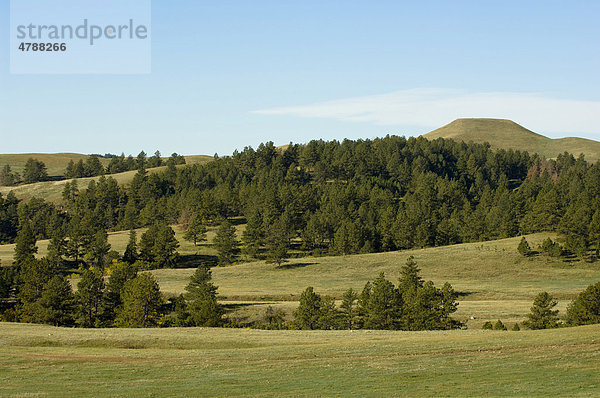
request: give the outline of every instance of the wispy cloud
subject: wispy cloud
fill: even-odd
[[[591,135],[600,135],[600,102],[551,98],[540,94],[503,92],[469,93],[463,91],[443,89],[413,89],[378,95],[350,98],[316,103],[307,105],[260,110],[252,112],[264,115],[286,115],[309,118],[325,118],[345,121],[368,122],[380,125],[409,125],[430,128],[438,127],[458,118],[478,117],[510,119],[534,131],[544,133],[570,134],[577,133]]]

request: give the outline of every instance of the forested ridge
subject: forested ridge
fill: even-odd
[[[258,258],[281,264],[292,250],[295,255],[343,255],[435,246],[510,237],[540,231],[556,231],[565,236],[564,248],[549,239],[541,251],[596,260],[600,243],[600,167],[566,153],[551,161],[524,152],[490,149],[489,145],[390,136],[374,140],[316,141],[277,149],[271,142],[206,163],[177,168],[171,161],[162,172],[148,174],[142,161],[129,187],[119,186],[114,178],[104,176],[80,189],[76,180],[65,185],[62,204],[56,205],[37,198],[20,202],[12,193],[0,199],[0,239],[5,243],[15,242],[14,264],[1,268],[0,287],[5,319],[68,325],[95,326],[218,326],[224,322],[206,264],[200,264],[186,294],[164,302],[153,276],[137,271],[178,266],[178,243],[171,225],[178,224],[186,230],[185,238],[195,244],[206,239],[206,226],[220,226],[212,243],[217,250],[219,264],[227,265],[242,259]],[[360,327],[416,329],[460,327],[449,315],[456,310],[456,295],[449,284],[439,289],[415,276],[412,289],[401,280],[397,288],[382,275],[365,288],[360,297],[349,291],[344,305],[338,310],[330,297],[321,297],[307,288],[293,324],[284,324],[279,313],[267,314],[268,327],[329,328]],[[125,253],[113,252],[107,240],[107,231],[132,230]],[[83,275],[75,296],[65,275],[75,270]],[[38,239],[50,239],[46,257],[35,259]],[[233,224],[246,224],[240,243]],[[524,239],[518,251],[527,256],[531,250]],[[148,227],[138,240],[134,229]],[[590,314],[580,319],[596,319]]]
[[[442,139],[431,141],[419,138],[386,137],[381,139],[336,142],[313,141],[305,145],[291,145],[282,152],[269,143],[203,164],[176,169],[172,163],[163,173],[148,174],[142,166],[129,187],[121,187],[110,176],[79,188],[76,182],[67,185],[63,193],[64,203],[58,207],[38,198],[19,203],[10,193],[0,201],[0,239],[6,243],[14,242],[19,226],[29,222],[36,239],[50,239],[56,236],[87,235],[88,241],[99,231],[127,230],[162,222],[173,224],[187,215],[197,216],[206,223],[216,223],[232,217],[244,217],[248,224],[244,240],[245,246],[258,248],[267,244],[270,235],[285,236],[288,241],[314,253],[345,254],[402,249],[493,239],[546,230],[558,231],[572,237],[566,246],[574,252],[580,252],[598,240],[600,173],[599,166],[565,153],[554,160],[546,160],[518,151],[492,150],[486,145],[460,143]]]

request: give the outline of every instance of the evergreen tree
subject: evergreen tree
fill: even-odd
[[[23,174],[23,180],[25,184],[29,184],[42,181],[47,181],[48,177],[46,165],[42,162],[33,158],[29,158],[25,164],[25,168]]]
[[[520,254],[524,256],[529,256],[531,253],[531,249],[525,237],[522,237],[517,249]]]
[[[18,310],[21,320],[35,322],[37,309],[35,305],[37,301],[41,296],[46,285],[53,276],[55,270],[47,259],[29,261],[19,266],[19,275],[18,279],[19,283],[17,296],[18,302]]]
[[[567,308],[567,323],[572,326],[592,324],[600,323],[600,282],[589,286],[574,299]]]
[[[364,295],[369,298],[360,302],[363,307],[364,321],[364,327],[370,329],[398,329],[400,326],[400,319],[402,315],[402,298],[399,292],[391,282],[385,279],[384,272],[370,284],[370,291]]]
[[[288,225],[286,225],[286,220],[281,216],[269,229],[266,242],[267,256],[267,262],[272,263],[276,263],[278,267],[284,262],[288,255],[288,250],[290,238],[290,233]]]
[[[493,330],[493,326],[491,322],[490,321],[486,321],[482,326],[482,329],[485,330]]]
[[[71,285],[67,279],[61,276],[55,276],[45,285],[41,297],[35,302],[35,311],[33,317],[35,321],[56,326],[69,326],[73,324],[74,306],[74,298]]]
[[[15,248],[14,261],[14,265],[23,265],[35,260],[35,253],[37,253],[36,238],[29,222],[25,221],[22,224],[17,235]]]
[[[213,242],[218,252],[219,264],[225,265],[230,264],[235,260],[239,243],[237,240],[235,233],[235,228],[226,220],[220,225]]]
[[[515,323],[512,328],[511,330],[514,331],[519,331],[521,330],[519,324],[517,323]]]
[[[527,316],[527,320],[522,323],[530,329],[543,329],[554,328],[558,326],[558,310],[552,310],[557,305],[557,301],[552,296],[546,292],[542,292],[537,295],[531,308],[531,312]]]
[[[76,301],[78,305],[76,322],[79,326],[87,328],[98,326],[99,322],[99,318],[101,310],[104,286],[104,281],[102,273],[97,270],[85,270],[77,286],[78,288],[75,294]]]
[[[103,326],[113,326],[117,310],[122,306],[122,298],[121,296],[125,283],[135,278],[138,271],[136,266],[125,262],[115,262],[111,268],[111,273],[108,279],[103,295],[102,301],[101,322]]]
[[[19,177],[17,173],[13,173],[10,166],[8,164],[4,166],[0,172],[0,186],[12,186],[16,185],[19,179]]]
[[[156,237],[152,251],[153,257],[153,264],[155,268],[173,268],[177,261],[179,255],[177,252],[177,248],[179,247],[179,243],[175,237],[175,231],[168,225],[163,223],[158,225]]]
[[[423,287],[424,282],[423,281],[419,274],[420,270],[413,256],[410,256],[407,260],[404,266],[402,266],[400,273],[401,274],[399,282],[399,290],[403,296],[407,296],[414,295],[419,288]]]
[[[342,298],[342,302],[340,306],[343,314],[344,328],[352,330],[354,327],[356,322],[355,318],[357,314],[355,307],[355,304],[358,299],[358,294],[351,289],[351,288],[344,292]]]
[[[156,326],[160,315],[159,311],[163,301],[158,284],[152,275],[147,273],[143,273],[128,281],[124,285],[121,295],[123,306],[117,310],[117,316],[115,320],[115,326],[120,327],[135,327],[139,328]]]
[[[190,279],[190,283],[186,287],[186,297],[190,302],[188,307],[189,317],[189,323],[194,326],[204,326],[213,327],[222,325],[222,317],[224,313],[223,307],[217,302],[217,288],[211,281],[211,271],[206,267],[200,265]]]
[[[196,246],[198,242],[206,241],[206,234],[207,230],[200,217],[197,215],[192,218],[192,219],[184,235],[184,239],[194,243],[194,246]]]
[[[99,230],[94,236],[93,240],[91,244],[90,250],[87,256],[87,260],[101,269],[103,269],[106,263],[107,256],[112,246],[108,242],[108,238],[107,234],[105,230]]]
[[[321,326],[321,321],[322,313],[321,309],[322,305],[322,297],[316,293],[312,287],[307,287],[303,293],[301,294],[298,308],[294,311],[294,323],[297,328],[302,329],[310,329],[308,330],[319,329]]]
[[[129,240],[123,255],[123,261],[132,264],[136,262],[138,258],[137,247],[137,239],[135,230],[130,230],[129,236]]]
[[[248,217],[246,227],[242,235],[243,249],[244,254],[253,258],[258,258],[259,250],[260,247],[263,243],[265,236],[262,221],[262,216],[259,211],[254,211],[250,217]]]
[[[494,330],[506,331],[507,329],[505,325],[503,324],[501,320],[499,320],[494,324],[493,329]]]

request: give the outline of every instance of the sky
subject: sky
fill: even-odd
[[[228,154],[269,140],[278,145],[315,139],[374,138],[388,134],[418,136],[460,117],[490,117],[511,119],[536,132],[552,137],[577,136],[600,140],[600,5],[600,1],[418,1],[249,1],[152,0],[151,73],[138,75],[10,74],[10,2],[0,2],[0,153],[63,152],[136,154],[140,151],[188,154]]]

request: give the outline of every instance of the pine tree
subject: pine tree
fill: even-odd
[[[506,331],[507,329],[506,327],[501,320],[498,320],[494,325],[493,330],[495,330]]]
[[[14,265],[22,265],[30,262],[35,259],[35,253],[37,253],[36,238],[29,222],[26,221],[22,223],[16,239],[15,243]]]
[[[197,215],[192,218],[183,237],[186,240],[194,243],[194,246],[196,246],[198,242],[206,241],[206,234],[207,230],[200,217]]]
[[[82,327],[89,328],[97,326],[99,322],[99,317],[101,310],[102,301],[104,286],[104,281],[102,273],[97,270],[85,270],[77,286],[78,288],[75,296],[78,306],[76,323]]]
[[[356,314],[355,304],[358,299],[358,294],[351,289],[351,288],[344,292],[342,298],[342,302],[340,306],[342,310],[344,317],[344,324],[345,328],[352,330],[354,327],[356,322],[355,321]]]
[[[524,256],[529,256],[531,253],[531,249],[525,237],[522,237],[517,249],[520,254]]]
[[[322,297],[316,293],[312,287],[307,287],[303,293],[301,294],[298,308],[294,311],[294,323],[297,328],[302,329],[307,329],[311,330],[320,328],[321,322],[321,315]]]
[[[258,258],[259,250],[260,247],[263,243],[265,236],[262,220],[262,216],[259,211],[254,211],[247,221],[246,227],[242,235],[243,249],[244,254],[253,258]]]
[[[537,295],[531,308],[531,312],[527,316],[527,320],[522,323],[530,329],[543,329],[554,328],[558,326],[558,310],[552,310],[557,305],[557,301],[552,296],[546,292],[542,292]]]
[[[152,250],[154,268],[173,268],[177,261],[179,255],[177,252],[177,248],[179,247],[179,243],[175,237],[175,231],[168,225],[163,223],[158,225],[155,242]]]
[[[567,309],[567,323],[572,326],[592,324],[600,323],[600,282],[589,286],[574,299],[569,305]]]
[[[118,309],[115,321],[115,326],[120,327],[151,327],[156,325],[160,316],[159,310],[163,303],[163,299],[158,284],[152,275],[148,273],[143,273],[130,280],[125,283],[121,294],[123,306]]]
[[[35,303],[35,310],[33,318],[37,322],[58,326],[67,326],[72,325],[74,312],[74,297],[70,283],[63,276],[54,276],[45,286],[41,296]]]
[[[137,247],[137,236],[135,230],[130,230],[129,236],[129,240],[123,255],[123,261],[132,264],[136,262],[138,258]]]
[[[115,262],[111,268],[111,273],[104,291],[102,301],[101,321],[102,325],[108,327],[113,326],[116,312],[122,305],[122,300],[121,295],[126,282],[136,277],[138,271],[136,266],[134,265],[123,262]]]
[[[405,296],[414,295],[419,288],[423,287],[424,282],[423,281],[419,274],[420,270],[413,256],[410,256],[407,260],[404,266],[402,266],[400,273],[401,274],[399,282],[399,289],[402,295]]]
[[[219,264],[224,265],[231,264],[235,259],[239,243],[237,240],[235,233],[235,228],[226,220],[220,225],[213,242],[218,252]]]
[[[224,313],[223,307],[217,302],[217,288],[211,281],[211,271],[206,267],[200,265],[190,279],[190,283],[186,287],[186,298],[191,302],[188,306],[189,320],[190,324],[196,326],[204,326],[213,327],[222,325],[222,317]]]
[[[105,230],[99,230],[94,236],[91,245],[90,250],[87,256],[88,261],[95,265],[101,269],[103,269],[106,264],[106,258],[112,246],[108,242],[108,238],[107,234]]]
[[[364,327],[370,329],[398,329],[400,326],[400,320],[402,313],[402,298],[400,294],[393,284],[385,278],[384,272],[370,284],[370,290],[367,301],[363,303],[364,307],[363,311],[365,315],[364,323]]]

